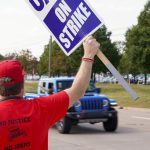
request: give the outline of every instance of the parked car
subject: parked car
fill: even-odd
[[[149,86],[150,82],[150,77],[148,78],[147,79],[147,83]]]
[[[114,106],[117,106],[117,102],[113,99],[109,99],[107,96],[100,94],[100,89],[95,87],[95,84],[93,80],[91,80],[87,89],[84,96],[82,97],[76,102],[74,104],[71,108],[69,108],[67,113],[66,116],[56,123],[57,130],[61,133],[69,133],[73,125],[77,125],[79,123],[88,123],[93,124],[97,123],[102,122],[105,130],[106,131],[112,132],[116,130],[118,125],[118,117],[117,112]],[[36,97],[47,95],[50,93],[56,93],[61,91],[71,86],[74,79],[75,78],[64,77],[61,77],[57,78],[43,78],[39,80],[38,90],[38,94],[26,93],[25,97],[28,101]],[[49,88],[50,88],[53,87],[53,91],[49,92]]]

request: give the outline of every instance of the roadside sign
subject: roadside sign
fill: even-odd
[[[93,9],[89,5],[85,0],[26,0],[27,2],[38,17],[44,24],[49,31],[55,38],[55,39],[66,55],[70,55],[84,40],[85,38],[93,33],[104,24],[101,18],[97,16]]]

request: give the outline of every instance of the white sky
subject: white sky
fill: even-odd
[[[17,52],[23,49],[28,49],[32,50],[32,54],[37,57],[38,57],[42,54],[44,47],[48,42],[49,40],[49,36],[50,36],[47,30],[34,14],[24,0],[0,0],[0,54],[4,55],[9,52]],[[144,9],[144,6],[148,0],[88,0],[89,2],[100,16],[102,17],[105,23],[105,24],[109,31],[112,31],[112,37],[111,37],[113,41],[122,40],[124,40],[124,35],[127,29],[131,27],[133,25],[137,24],[137,18],[142,10]]]

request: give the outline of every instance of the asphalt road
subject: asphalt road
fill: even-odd
[[[150,109],[147,109],[126,108],[122,109],[118,109],[119,115],[119,126],[116,132],[114,133],[106,133],[103,128],[101,123],[93,125],[87,124],[81,124],[77,126],[72,128],[71,134],[67,135],[59,134],[55,128],[50,129],[49,132],[49,150],[150,150]]]

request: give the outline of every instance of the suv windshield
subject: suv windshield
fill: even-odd
[[[94,92],[95,90],[96,89],[93,81],[90,81],[90,82],[86,91],[87,92]]]
[[[71,86],[73,82],[73,80],[65,80],[67,81],[64,80],[62,81],[57,81],[57,86],[58,92],[66,89],[71,87]],[[90,83],[86,91],[87,92],[94,92],[95,90],[95,86],[93,81],[90,81]]]
[[[62,81],[57,81],[57,86],[58,92],[66,89],[71,87],[71,86],[73,82],[73,80],[64,80]]]

